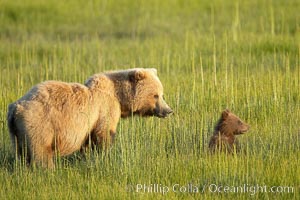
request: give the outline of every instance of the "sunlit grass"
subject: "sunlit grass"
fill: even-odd
[[[37,1],[33,0],[19,1],[2,0],[0,4],[0,66],[1,70],[0,83],[0,181],[0,199],[165,199],[217,199],[272,199],[277,198],[288,199],[299,198],[300,166],[300,56],[299,8],[299,1],[185,1],[130,1]],[[7,106],[27,92],[33,85],[46,80],[58,80],[83,83],[90,75],[108,70],[132,68],[135,67],[155,67],[163,84],[166,100],[175,113],[167,119],[131,117],[120,121],[115,143],[108,154],[92,152],[85,158],[78,153],[65,158],[57,158],[55,171],[36,168],[28,168],[14,158],[11,148],[6,122]],[[242,153],[232,156],[208,154],[208,144],[214,126],[224,108],[228,108],[252,127],[247,134],[238,136],[242,147]],[[171,191],[164,195],[158,192],[136,192],[136,184],[160,184],[171,189],[175,183],[185,187],[189,184],[197,185],[201,189],[206,185],[212,184],[232,186],[250,185],[287,186],[294,186],[294,193],[269,193],[259,192],[252,195],[248,193],[212,193],[206,188],[203,193],[177,192]]]

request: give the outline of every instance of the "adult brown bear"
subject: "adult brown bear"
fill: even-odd
[[[97,146],[105,146],[111,143],[115,135],[118,122],[121,117],[125,117],[135,114],[142,116],[148,116],[167,117],[172,111],[163,98],[163,87],[157,75],[156,69],[149,69],[138,68],[133,69],[96,74],[89,78],[84,85],[76,83],[68,83],[56,81],[47,81],[34,86],[30,91],[17,101],[9,105],[8,114],[8,124],[11,140],[18,155],[25,158],[28,163],[34,161],[50,168],[54,167],[53,156],[57,153],[62,156],[70,154],[82,148],[90,142]]]

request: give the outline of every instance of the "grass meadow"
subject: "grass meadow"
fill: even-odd
[[[0,199],[300,199],[300,73],[300,2],[296,0],[234,0],[230,1],[214,0],[159,0],[137,1],[133,0],[69,1],[41,0],[0,0]],[[175,112],[167,119],[131,117],[120,121],[115,143],[108,154],[92,152],[85,160],[78,154],[56,159],[56,170],[28,168],[16,160],[11,148],[7,126],[6,116],[8,104],[23,96],[33,85],[46,80],[58,80],[83,83],[90,75],[108,70],[132,68],[135,67],[155,67],[164,86],[165,99]],[[251,126],[250,132],[238,137],[244,152],[233,156],[220,154],[212,155],[208,154],[208,143],[216,122],[224,108],[228,108]]]

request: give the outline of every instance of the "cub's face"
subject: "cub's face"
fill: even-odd
[[[224,120],[224,124],[226,124],[226,127],[227,131],[231,132],[235,135],[243,134],[249,130],[250,126],[244,122],[238,117],[232,113],[228,110],[224,110],[222,114],[222,119]]]
[[[142,116],[156,116],[162,118],[166,117],[173,112],[164,99],[163,92],[163,87],[156,73],[156,69],[137,69],[134,73],[134,77],[132,79],[135,85],[133,88],[135,89],[135,93],[133,103],[134,101],[134,113],[138,114]]]

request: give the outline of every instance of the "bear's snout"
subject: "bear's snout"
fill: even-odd
[[[250,127],[250,125],[246,124],[245,123],[245,127],[242,131],[242,132],[246,132],[249,131]]]
[[[154,112],[155,116],[162,118],[166,118],[169,115],[173,113],[173,110],[164,102],[162,106],[161,106],[158,104],[157,103],[155,110],[154,108]]]
[[[164,118],[173,113],[173,110],[172,109],[168,107],[169,108],[167,108],[163,110],[162,111],[161,115],[158,117],[160,117]]]
[[[247,124],[243,124],[242,128],[241,126],[240,129],[241,130],[237,131],[238,132],[234,134],[237,135],[238,135],[246,133],[248,130],[249,132],[250,127],[251,126]]]

